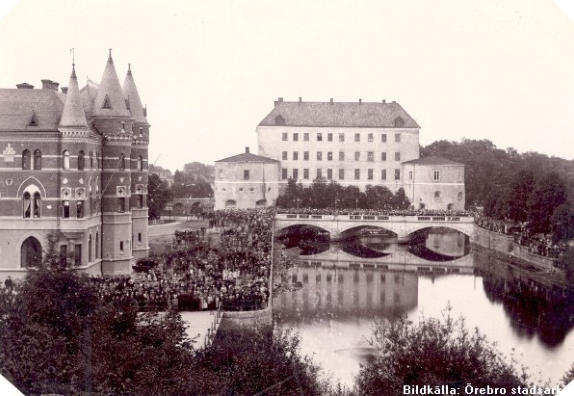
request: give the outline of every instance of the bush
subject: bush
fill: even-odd
[[[476,329],[472,332],[466,330],[463,318],[455,320],[451,317],[451,312],[449,307],[440,319],[422,318],[417,325],[407,321],[404,317],[380,323],[375,327],[373,343],[377,350],[375,356],[361,368],[356,385],[356,393],[363,395],[402,395],[403,385],[447,385],[458,388],[460,395],[468,382],[477,387],[499,387],[508,389],[525,383],[527,377],[524,370],[519,374],[513,362],[507,362],[496,348]]]

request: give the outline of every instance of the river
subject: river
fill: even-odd
[[[276,294],[273,300],[274,321],[280,326],[294,328],[300,336],[302,353],[312,356],[330,379],[351,387],[362,363],[374,352],[369,343],[375,320],[405,314],[410,320],[417,321],[421,316],[438,318],[449,305],[454,316],[463,316],[469,329],[476,327],[505,354],[526,366],[533,380],[539,384],[548,379],[555,385],[574,362],[574,307],[572,296],[545,287],[533,280],[531,273],[470,248],[468,238],[458,232],[441,229],[431,229],[417,234],[410,244],[400,244],[384,235],[360,234],[344,242],[330,243],[324,240],[319,242],[304,232],[305,237],[285,240],[287,253],[296,259],[296,266],[278,275],[295,290]]]

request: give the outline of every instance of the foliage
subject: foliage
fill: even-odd
[[[148,205],[149,211],[148,215],[150,219],[159,219],[161,215],[161,212],[172,198],[172,194],[166,181],[162,181],[157,174],[152,174],[149,176],[148,187]]]
[[[409,201],[405,194],[404,190],[400,188],[395,195],[390,190],[383,186],[378,185],[374,186],[370,185],[366,186],[365,192],[361,192],[359,188],[355,186],[348,186],[344,187],[333,181],[328,183],[320,179],[315,180],[310,186],[305,187],[301,184],[297,184],[295,180],[290,179],[286,189],[283,194],[278,197],[277,202],[278,207],[292,208],[299,207],[322,208],[342,208],[379,209],[407,209],[410,205]]]
[[[562,385],[565,386],[569,384],[570,382],[574,381],[574,364],[573,364],[570,369],[566,372],[562,378]]]
[[[574,284],[574,247],[569,247],[559,258],[556,263],[557,266],[565,271],[566,280]]]
[[[411,323],[403,317],[378,324],[374,332],[374,344],[377,350],[373,358],[362,366],[356,383],[357,393],[363,395],[402,395],[402,385],[448,385],[458,388],[460,394],[466,384],[470,383],[476,387],[500,387],[509,388],[524,384],[527,378],[524,370],[520,375],[512,362],[507,362],[496,348],[476,329],[472,332],[466,329],[463,318],[455,320],[451,316],[450,309],[446,309],[441,319],[422,318],[418,324]]]
[[[196,198],[204,198],[213,196],[213,191],[210,184],[214,181],[214,167],[210,165],[206,165],[198,162],[192,162],[184,165],[183,171],[177,170],[174,175],[174,183],[172,187],[172,191],[175,198],[187,198],[191,197]]]

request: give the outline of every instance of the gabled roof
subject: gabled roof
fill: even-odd
[[[274,126],[278,125],[308,127],[378,127],[391,128],[395,127],[410,128],[420,128],[415,120],[396,102],[387,103],[369,102],[289,102],[278,100],[271,112],[260,122],[259,126]]]
[[[147,120],[145,116],[141,100],[132,75],[131,68],[129,66],[126,77],[124,81],[123,90],[124,96],[128,105],[128,108],[133,118],[138,122],[143,123],[147,123]]]
[[[214,162],[237,163],[265,163],[276,164],[280,162],[277,160],[262,156],[257,155],[250,153],[245,152],[240,154],[219,160]]]
[[[429,157],[424,157],[417,159],[404,162],[401,164],[406,164],[427,165],[458,165],[463,166],[464,164],[447,159],[442,157],[434,156],[427,156]]]
[[[59,126],[64,126],[68,127],[72,126],[76,127],[80,126],[87,127],[87,123],[85,113],[80,94],[74,66],[73,67],[70,78],[63,111]]]
[[[63,101],[65,96],[52,89],[0,89],[0,130],[57,130],[63,107]],[[34,116],[36,122],[36,126],[30,126],[30,122]]]
[[[112,58],[110,54],[104,71],[102,77],[93,106],[92,111],[92,116],[131,116],[127,108],[123,93],[114,65]],[[104,103],[109,103],[109,108],[104,108]]]

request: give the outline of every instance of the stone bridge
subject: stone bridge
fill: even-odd
[[[472,242],[475,236],[475,229],[474,218],[470,216],[426,215],[367,215],[337,214],[333,215],[317,214],[298,214],[282,213],[275,216],[274,231],[278,232],[290,227],[306,225],[316,227],[328,232],[332,240],[340,239],[342,234],[355,228],[368,227],[376,227],[390,231],[397,235],[399,240],[407,238],[409,234],[426,228],[439,227],[454,229],[468,236]]]

